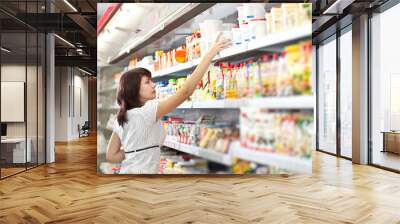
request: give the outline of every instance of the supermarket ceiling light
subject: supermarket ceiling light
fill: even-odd
[[[73,11],[78,12],[78,11],[68,0],[64,0],[64,1]]]
[[[346,8],[356,0],[336,0],[333,4],[326,9],[322,14],[325,15],[333,15],[342,14],[344,9]]]
[[[1,49],[0,47],[1,51],[3,51],[7,53],[10,53],[12,51],[4,47],[1,47]]]
[[[74,48],[75,48],[75,45],[74,45],[70,42],[60,36],[56,34],[54,34],[55,36],[56,37],[68,45]]]

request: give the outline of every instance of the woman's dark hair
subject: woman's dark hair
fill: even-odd
[[[151,72],[144,68],[136,68],[126,72],[121,76],[117,93],[117,102],[120,107],[117,116],[118,125],[122,126],[126,121],[127,123],[126,114],[127,110],[134,108],[140,107],[142,106],[140,100],[139,94],[141,81],[142,77],[147,76],[145,77],[151,78]]]

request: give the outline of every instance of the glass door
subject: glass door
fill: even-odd
[[[337,74],[336,67],[336,35],[334,35],[320,44],[318,48],[318,119],[318,150],[334,154],[336,154],[336,78]]]

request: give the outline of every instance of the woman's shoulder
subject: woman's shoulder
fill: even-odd
[[[156,110],[158,105],[158,100],[154,99],[156,100],[150,100],[146,102],[143,106],[134,108],[127,110],[127,114],[131,114],[146,113],[152,113],[152,111]]]
[[[158,104],[159,101],[156,99],[154,100],[150,100],[145,103],[142,107],[133,108],[127,111],[128,120],[131,119],[139,119],[140,117],[144,118],[148,121],[150,121],[155,120],[155,116]]]

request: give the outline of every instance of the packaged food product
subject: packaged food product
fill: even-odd
[[[311,158],[312,145],[313,117],[312,113],[294,112],[272,112],[265,109],[249,108],[242,108],[240,114],[240,140],[241,146],[250,149],[268,153],[274,153],[283,154],[289,156],[299,157],[308,159]]]
[[[212,65],[210,66],[209,79],[209,93],[210,91],[209,98],[210,100],[214,100],[216,99],[217,85],[217,77],[216,72],[217,74],[216,67],[217,66]]]
[[[176,62],[181,63],[185,63],[187,61],[186,58],[186,50],[178,50],[176,51],[175,52],[175,58]]]
[[[310,61],[311,53],[311,47],[309,42],[305,42],[307,43],[303,43],[287,47],[288,49],[288,62],[292,66],[289,70],[292,78],[293,94],[298,95],[307,95],[311,94],[311,74],[310,69],[311,59]]]
[[[230,71],[230,67],[229,65],[221,64],[221,69],[224,79],[224,88],[223,86],[224,92],[224,98],[226,99],[230,99],[231,97],[231,83],[232,75]]]
[[[214,68],[216,80],[215,79],[216,85],[216,95],[215,93],[216,99],[224,99],[224,77],[223,73],[219,64],[215,66],[214,67]]]
[[[272,8],[271,10],[272,20],[271,33],[281,32],[279,31],[281,31],[283,27],[282,10],[281,8]]]
[[[299,7],[298,3],[284,3],[281,5],[282,11],[283,25],[284,29],[286,29],[294,27],[300,25],[301,21],[299,19],[299,13],[298,11]]]
[[[238,97],[241,98],[246,97],[247,95],[248,82],[247,73],[247,69],[245,65],[243,63],[239,65],[237,75],[237,85]]]
[[[232,38],[233,44],[238,45],[240,45],[242,42],[241,34],[241,30],[240,30],[239,26],[235,26],[232,30],[232,34],[233,40]]]
[[[247,64],[248,76],[248,81],[249,83],[247,92],[247,96],[250,97],[259,97],[261,96],[262,84],[261,84],[259,68],[258,63],[255,61],[250,60]]]
[[[286,51],[283,51],[279,59],[277,74],[277,95],[280,96],[287,96],[292,94],[292,86],[291,82],[292,82],[290,73],[288,69],[289,66],[287,62],[286,55]]]
[[[252,7],[253,12],[252,14],[254,15],[254,19],[263,19],[265,14],[265,9],[264,7],[265,3],[250,3]]]
[[[273,58],[271,60],[268,55],[264,55],[261,57],[260,64],[260,72],[262,83],[262,92],[264,96],[276,96],[277,92],[277,70],[276,63]]]
[[[241,37],[241,39],[243,43],[249,42],[251,38],[249,29],[248,24],[249,23],[245,22],[240,25]]]
[[[300,47],[299,43],[294,45],[290,45],[285,48],[286,54],[287,59],[286,59],[288,67],[288,72],[289,74],[287,78],[288,80],[290,76],[290,78],[292,89],[293,94],[298,95],[302,94],[302,86],[301,88],[303,77],[304,79],[304,75],[303,73],[304,69],[303,65],[300,60],[302,56],[301,57],[300,51]]]
[[[299,5],[298,3],[298,8],[300,24],[309,24],[311,20],[312,16],[312,4],[310,3],[300,3]]]
[[[247,22],[251,20],[252,19],[254,19],[254,14],[253,5],[251,4],[243,4],[243,16],[245,20],[245,22]]]
[[[249,27],[250,31],[251,39],[256,39],[264,37],[267,33],[266,28],[266,23],[265,19],[254,19],[249,22]]]
[[[245,10],[242,8],[244,8],[243,6],[239,6],[238,8],[237,6],[238,18],[238,23],[241,24],[245,22],[246,20],[246,18],[245,18],[243,10]]]
[[[238,89],[237,80],[238,70],[238,66],[236,65],[232,65],[230,66],[231,78],[231,85],[230,83],[231,89],[231,98],[236,99],[234,98],[238,98]]]
[[[268,34],[272,33],[272,14],[270,13],[265,13],[266,25],[266,33]]]
[[[201,57],[201,48],[200,44],[201,40],[201,35],[200,31],[197,31],[194,35],[195,39],[194,37],[193,49],[194,47],[194,52],[193,56],[191,60],[196,59]]]

